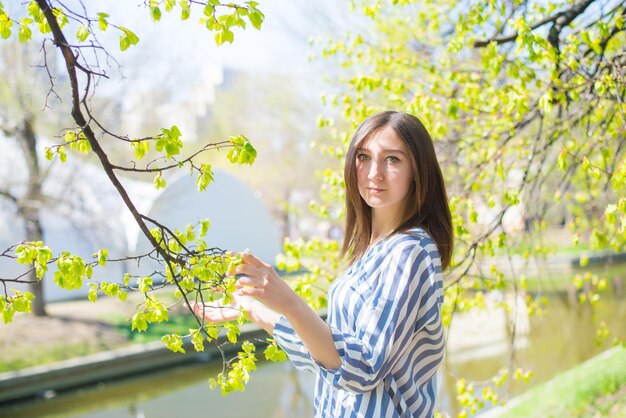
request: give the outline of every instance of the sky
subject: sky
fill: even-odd
[[[172,13],[163,12],[161,21],[153,22],[148,9],[141,0],[90,0],[84,2],[89,16],[95,17],[98,12],[108,12],[110,22],[127,27],[136,33],[140,39],[139,43],[123,52],[119,51],[119,32],[111,28],[104,33],[98,33],[100,42],[109,50],[120,65],[111,60],[104,67],[112,79],[119,80],[120,72],[124,79],[123,83],[118,83],[117,88],[145,88],[155,85],[185,92],[185,86],[193,86],[195,81],[204,77],[216,67],[226,67],[241,71],[282,73],[301,76],[310,88],[319,90],[325,72],[323,63],[307,59],[311,49],[308,41],[313,36],[343,34],[349,25],[348,2],[328,0],[259,0],[259,8],[266,16],[260,32],[249,25],[247,29],[234,28],[235,43],[216,46],[211,32],[198,23],[203,11],[198,7],[193,7],[190,19],[186,21],[179,20],[180,10],[177,6]],[[25,2],[3,2],[4,6],[15,19],[25,17]],[[78,12],[83,10],[78,0],[64,0],[63,4]],[[106,90],[115,95],[116,87],[109,85]],[[68,32],[68,40],[74,41]]]
[[[239,28],[234,29],[235,39],[233,44],[215,45],[214,35],[197,22],[202,15],[200,8],[193,9],[191,18],[184,22],[179,19],[178,12],[164,13],[160,22],[153,22],[145,6],[128,7],[129,0],[118,0],[113,2],[109,0],[103,3],[103,9],[110,10],[111,20],[119,18],[120,23],[133,29],[143,41],[121,54],[116,54],[124,68],[123,74],[138,85],[154,83],[179,89],[195,80],[203,77],[215,67],[226,67],[241,71],[282,73],[300,76],[310,86],[321,84],[324,72],[323,63],[309,61],[308,56],[311,51],[308,41],[311,36],[343,33],[345,21],[342,17],[347,14],[346,2],[318,0],[313,7],[310,2],[303,0],[275,0],[261,1],[259,7],[264,13],[266,18],[259,32],[250,25],[244,30]],[[117,36],[112,40],[117,44]]]
[[[332,0],[259,0],[259,8],[266,16],[260,32],[249,25],[246,29],[234,28],[235,39],[233,44],[215,45],[214,34],[198,22],[203,15],[201,7],[192,7],[191,17],[186,21],[180,21],[180,10],[178,6],[170,13],[163,11],[161,21],[154,22],[143,0],[82,0],[61,0],[62,4],[74,12],[96,18],[98,12],[107,12],[109,23],[127,27],[137,34],[141,41],[122,52],[119,48],[120,31],[111,27],[104,33],[97,31],[98,40],[110,53],[109,58],[100,51],[98,65],[110,78],[98,80],[96,97],[113,103],[121,101],[125,117],[131,120],[128,125],[121,124],[123,132],[133,132],[135,136],[148,133],[136,131],[137,124],[148,118],[145,112],[158,119],[162,126],[181,123],[181,112],[185,113],[190,106],[193,113],[203,114],[205,107],[212,102],[223,69],[239,72],[272,74],[272,78],[284,75],[297,83],[284,83],[290,86],[284,94],[292,94],[321,107],[320,94],[330,89],[326,79],[337,79],[332,74],[336,69],[322,59],[310,60],[309,55],[314,51],[309,41],[312,37],[341,36],[354,22],[348,10],[349,2]],[[26,16],[26,3],[3,1],[4,7],[15,20]],[[165,114],[150,113],[155,106],[141,106],[146,100],[157,106],[166,105],[177,111],[164,110]],[[30,44],[36,49],[34,66],[42,63],[39,48],[40,37]],[[74,37],[77,27],[74,22],[74,27],[65,27],[68,42],[78,43]],[[59,79],[67,78],[61,56],[57,54]],[[91,65],[97,62],[87,49],[81,49]],[[144,112],[132,111],[140,105]],[[316,115],[311,115],[311,123],[315,124]],[[51,43],[47,43],[48,51],[54,48]]]

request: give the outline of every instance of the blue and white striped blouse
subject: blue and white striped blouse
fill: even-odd
[[[441,307],[443,296],[441,262],[435,242],[424,230],[418,228],[407,233],[396,234],[375,244],[339,278],[330,286],[328,297],[328,322],[342,365],[336,370],[328,370],[314,361],[286,318],[281,316],[274,329],[274,338],[297,368],[309,370],[316,374],[314,410],[315,417],[432,417],[437,389],[436,372],[442,360],[444,343],[441,319]]]

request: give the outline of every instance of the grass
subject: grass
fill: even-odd
[[[56,362],[84,356],[120,347],[119,345],[109,344],[104,341],[93,342],[91,341],[79,341],[81,342],[56,344],[51,346],[27,347],[23,347],[21,351],[17,352],[4,353],[0,360],[0,373],[19,370],[26,368],[43,365]]]
[[[170,315],[169,321],[160,323],[151,323],[146,331],[140,332],[136,330],[131,330],[131,323],[125,318],[121,317],[113,319],[117,330],[132,343],[143,343],[155,341],[160,341],[163,335],[176,332],[180,335],[184,335],[188,334],[190,328],[198,328],[198,325],[192,315],[187,315],[182,314],[178,315]]]
[[[602,278],[606,278],[609,283],[615,278],[620,278],[626,276],[626,263],[621,262],[608,265],[591,265],[584,267],[574,267],[571,272],[555,273],[548,274],[543,277],[528,277],[526,280],[526,290],[532,293],[543,292],[553,292],[564,291],[573,284],[576,274],[584,277],[586,273],[598,276]]]
[[[626,367],[626,348],[618,346],[571,369],[538,386],[531,389],[519,398],[519,402],[505,408],[500,416],[510,418],[520,418],[539,417],[543,418],[558,417],[578,418],[623,417],[626,410]]]

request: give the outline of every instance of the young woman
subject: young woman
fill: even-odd
[[[342,254],[349,260],[349,269],[330,286],[328,297],[328,318],[325,322],[281,279],[272,267],[248,253],[243,255],[243,262],[233,274],[241,274],[233,308],[195,305],[194,312],[213,322],[231,320],[238,316],[238,309],[245,309],[251,319],[272,335],[296,367],[314,372],[317,376],[314,406],[315,417],[429,417],[433,415],[436,392],[436,372],[443,357],[443,333],[441,320],[442,288],[442,270],[449,266],[453,245],[451,217],[442,175],[429,134],[417,118],[406,113],[388,111],[370,117],[361,124],[354,135],[346,157],[344,174],[346,185],[346,223]]]

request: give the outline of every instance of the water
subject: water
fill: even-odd
[[[313,379],[312,375],[295,373],[288,363],[274,363],[262,362],[244,393],[236,393],[223,397],[219,391],[210,391],[206,380],[218,373],[222,365],[202,364],[177,368],[61,394],[46,394],[50,399],[41,399],[17,406],[11,410],[0,410],[0,417],[13,417],[138,418],[165,418],[194,416],[228,418],[249,417],[306,417],[312,415],[312,401]],[[566,298],[557,298],[550,301],[548,314],[540,318],[530,317],[527,343],[512,352],[507,338],[500,344],[490,343],[484,347],[501,347],[495,350],[475,350],[471,356],[449,354],[440,375],[439,409],[454,414],[460,410],[456,402],[455,376],[478,381],[489,379],[514,356],[518,366],[533,371],[535,375],[529,384],[514,383],[509,388],[511,395],[515,395],[607,349],[611,344],[595,345],[596,320],[603,319],[615,335],[626,336],[626,300],[622,298],[606,298],[593,308],[588,305],[571,305]],[[484,327],[484,338],[494,335],[494,330]]]

